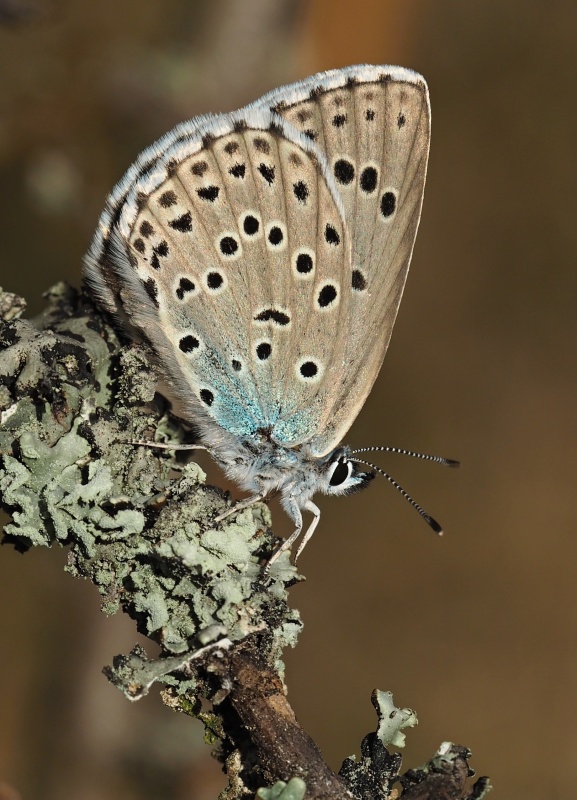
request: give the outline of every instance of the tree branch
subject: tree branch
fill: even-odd
[[[231,781],[223,796],[230,799],[253,795],[264,785],[259,796],[292,800],[306,798],[390,798],[393,784],[400,782],[405,800],[480,798],[487,787],[479,781],[468,791],[467,751],[447,745],[425,767],[399,776],[401,756],[389,754],[386,744],[401,744],[400,728],[411,723],[411,712],[395,709],[389,697],[379,692],[372,697],[380,719],[378,731],[363,740],[360,760],[346,759],[339,777],[325,763],[317,746],[299,725],[285,695],[282,650],[295,644],[302,624],[297,611],[289,607],[287,591],[300,578],[285,552],[265,575],[263,568],[279,543],[268,529],[269,511],[262,503],[243,510],[215,525],[213,519],[230,505],[222,490],[205,485],[203,472],[195,463],[183,464],[174,452],[135,446],[132,440],[184,442],[192,436],[171,417],[165,402],[157,393],[146,350],[123,342],[87,298],[61,283],[47,294],[47,310],[35,321],[20,319],[25,305],[20,298],[0,292],[0,506],[12,516],[3,540],[24,551],[33,546],[61,545],[69,548],[67,572],[92,580],[102,597],[102,609],[109,614],[121,609],[136,621],[137,629],[160,647],[160,658],[150,660],[140,646],[126,656],[117,656],[105,671],[109,679],[132,701],[144,696],[155,682],[161,684],[166,705],[202,720],[212,739],[220,741],[220,756]],[[203,710],[202,699],[212,701],[212,711]]]

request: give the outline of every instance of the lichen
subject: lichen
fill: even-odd
[[[257,798],[264,800],[303,800],[306,793],[306,783],[300,777],[293,777],[288,782],[280,781],[276,782],[273,786],[260,788],[257,793]]]
[[[101,595],[103,611],[114,614],[120,607],[136,620],[138,629],[161,646],[161,662],[151,661],[135,650],[108,670],[109,677],[132,699],[147,692],[150,678],[168,683],[177,694],[195,687],[190,657],[201,648],[203,631],[218,630],[232,643],[264,628],[270,632],[270,657],[282,672],[281,651],[287,645],[294,645],[301,626],[298,614],[287,607],[286,588],[298,578],[285,553],[265,576],[262,568],[277,543],[268,529],[270,516],[266,505],[254,505],[215,524],[214,518],[230,505],[222,490],[204,485],[205,475],[196,463],[185,463],[173,452],[134,445],[134,440],[184,442],[191,434],[171,415],[163,398],[157,394],[154,375],[146,349],[123,341],[82,295],[60,283],[47,294],[48,304],[44,314],[32,321],[11,316],[0,325],[0,505],[11,515],[3,540],[21,549],[58,544],[69,548],[67,572],[93,581]],[[0,295],[0,310],[16,307]]]

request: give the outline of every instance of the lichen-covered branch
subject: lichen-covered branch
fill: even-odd
[[[175,452],[138,446],[133,441],[184,442],[194,436],[171,417],[165,402],[158,394],[148,355],[141,347],[120,341],[114,330],[83,295],[61,283],[47,294],[47,310],[36,320],[21,319],[24,305],[19,297],[0,293],[0,505],[12,518],[4,530],[4,541],[23,551],[33,546],[66,545],[69,553],[67,569],[72,575],[90,579],[101,593],[103,610],[109,614],[121,609],[135,620],[138,630],[160,646],[161,656],[151,661],[141,647],[116,658],[105,674],[132,701],[144,696],[155,682],[161,684],[166,705],[202,720],[213,739],[220,742],[220,756],[231,780],[225,798],[253,796],[261,786],[273,786],[260,796],[296,800],[300,797],[321,798],[389,798],[393,783],[402,780],[404,798],[481,797],[466,793],[466,752],[399,777],[400,756],[388,754],[386,743],[400,744],[384,733],[382,697],[375,703],[382,720],[378,731],[364,740],[361,760],[347,759],[339,777],[328,768],[315,744],[299,726],[288,703],[283,682],[282,651],[287,645],[294,646],[301,627],[298,612],[288,606],[287,589],[300,578],[285,552],[266,573],[262,570],[278,543],[268,529],[269,515],[265,505],[254,505],[216,524],[213,520],[231,504],[223,491],[205,485],[203,472],[196,464],[180,462]],[[212,712],[202,710],[201,698],[212,701]]]

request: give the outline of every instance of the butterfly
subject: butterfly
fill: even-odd
[[[379,470],[404,494],[435,530],[442,530],[387,473],[355,456],[376,449],[413,454],[396,448],[370,448],[354,451],[340,444],[370,392],[386,352],[401,299],[421,213],[430,138],[430,110],[427,86],[421,75],[400,67],[362,65],[328,71],[273,91],[238,112],[198,117],[177,126],[140,155],[109,196],[85,262],[85,282],[102,308],[114,315],[129,333],[147,344],[179,416],[195,426],[202,444],[230,478],[251,495],[232,509],[237,510],[277,492],[296,529],[269,562],[291,547],[303,529],[303,510],[313,515],[296,554],[296,559],[315,530],[321,513],[311,499],[316,492],[341,496],[364,488]],[[435,456],[420,456],[446,464],[457,463]]]

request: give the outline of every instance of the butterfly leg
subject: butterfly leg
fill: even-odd
[[[299,556],[312,536],[317,526],[320,519],[320,509],[313,503],[309,500],[304,507],[307,511],[311,512],[314,516],[301,541],[296,553],[294,560],[295,566]]]
[[[297,526],[293,533],[288,537],[274,554],[268,563],[266,569],[268,570],[271,566],[280,556],[285,551],[290,549],[301,533],[303,527],[301,510],[296,503],[292,503],[286,509],[289,514]],[[320,519],[320,510],[313,502],[307,501],[303,508],[313,514],[313,519],[306,531],[302,541],[299,546],[293,563],[295,564],[300,554],[313,534]]]
[[[125,443],[137,446],[143,446],[156,449],[175,450],[203,450],[211,452],[205,445],[172,443],[159,443],[151,441],[135,440],[129,440]]]
[[[245,509],[258,502],[261,502],[265,498],[267,493],[263,492],[249,497],[236,503],[226,511],[214,518],[214,522],[219,522],[233,514]]]

